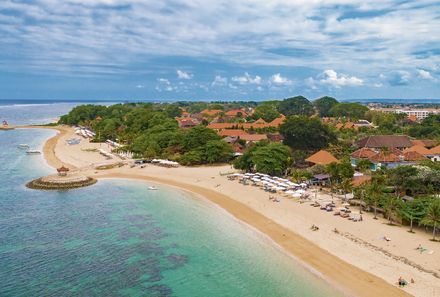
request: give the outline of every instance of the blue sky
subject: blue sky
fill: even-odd
[[[287,97],[301,94],[311,99],[324,95],[331,95],[341,99],[360,98],[440,98],[440,1],[420,0],[414,1],[392,0],[361,1],[349,0],[244,0],[240,1],[172,0],[155,1],[139,0],[1,0],[0,8],[0,99],[122,99],[255,100]]]

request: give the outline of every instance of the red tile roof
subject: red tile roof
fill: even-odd
[[[407,148],[413,146],[413,145],[408,136],[388,135],[379,135],[375,136],[370,136],[362,139],[356,142],[357,147],[381,148],[383,147],[396,148]]]
[[[306,161],[312,163],[322,165],[326,165],[334,162],[338,163],[340,161],[339,160],[335,158],[332,154],[324,150],[321,150],[307,158]]]
[[[416,146],[416,145],[419,146],[419,145],[423,146],[427,148],[431,148],[437,145],[437,141],[428,139],[423,139],[425,140],[412,140],[413,145]]]
[[[267,123],[264,119],[260,118],[258,120],[253,123],[258,124],[267,124]]]
[[[420,161],[428,159],[423,155],[415,151],[411,151],[403,153],[403,157],[405,161]]]
[[[351,183],[353,187],[358,187],[364,184],[365,183],[370,182],[372,178],[370,177],[372,176],[364,175],[362,176],[357,176],[353,177],[353,178]]]
[[[420,145],[415,145],[411,147],[404,150],[404,152],[417,152],[418,154],[425,155],[429,155],[431,151],[424,146]]]
[[[249,134],[245,135],[241,135],[240,138],[246,141],[257,142],[257,141],[266,140],[267,138],[268,137],[264,134]]]
[[[402,161],[400,157],[397,155],[391,152],[388,152],[382,151],[378,153],[370,158],[369,159],[370,161],[378,163],[379,162],[391,163],[396,162]]]
[[[439,145],[435,147],[434,148],[430,149],[429,153],[431,154],[429,155],[440,155],[440,145]]]
[[[228,136],[240,136],[240,138],[244,135],[248,135],[248,133],[243,130],[239,129],[223,129],[218,132],[219,135],[223,137]]]
[[[207,127],[211,129],[217,129],[215,130],[226,129],[231,129],[235,127],[239,127],[242,125],[238,123],[210,123]]]
[[[223,112],[223,110],[212,110],[206,109],[202,111],[201,110],[201,114],[207,115],[213,117],[211,116],[215,116]]]
[[[244,111],[240,109],[233,109],[235,110],[230,110],[225,113],[226,116],[232,117],[236,117],[241,113],[242,118],[243,117],[246,117],[247,115],[248,114]]]
[[[275,119],[271,122],[268,124],[271,125],[273,127],[277,127],[284,123],[284,122],[286,119],[286,117],[285,116],[281,114],[280,117],[279,117]]]
[[[371,149],[367,148],[361,148],[351,154],[350,156],[353,158],[358,159],[368,159],[377,154],[376,153],[376,152]]]

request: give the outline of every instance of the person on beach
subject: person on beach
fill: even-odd
[[[398,280],[399,287],[403,287],[408,284],[406,280],[405,280],[400,276]]]

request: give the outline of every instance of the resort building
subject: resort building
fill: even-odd
[[[386,113],[406,114],[409,117],[415,117],[416,119],[420,121],[424,119],[430,115],[431,114],[440,114],[440,109],[430,109],[432,108],[420,109],[413,108],[411,109],[407,109],[383,108],[379,108],[374,110]]]
[[[327,151],[323,150],[321,150],[316,153],[312,155],[305,160],[306,161],[312,165],[327,165],[331,163],[339,163],[339,160],[332,155],[332,154]]]
[[[370,148],[375,150],[380,149],[385,147],[388,148],[395,148],[401,150],[414,146],[409,137],[404,135],[400,136],[396,135],[378,135],[376,136],[369,136],[358,141],[354,144],[359,148]]]
[[[429,152],[428,157],[432,160],[430,161],[436,162],[440,162],[440,145],[437,146],[429,150]]]
[[[387,168],[393,168],[404,165],[414,165],[421,161],[429,159],[423,154],[418,152],[417,149],[408,149],[404,151],[401,151],[395,148],[392,148],[375,150],[368,148],[362,148],[350,154],[350,160],[353,167],[357,166],[360,160],[364,159],[370,161],[371,165],[370,170],[375,171],[380,168],[386,167]],[[421,152],[425,152],[422,149]]]

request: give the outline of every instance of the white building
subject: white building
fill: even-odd
[[[397,109],[391,108],[379,108],[374,110],[383,112],[387,113],[390,113],[405,114],[409,117],[410,116],[414,116],[419,120],[423,120],[431,114],[440,114],[440,109],[407,109],[401,108],[403,109],[395,108]]]

